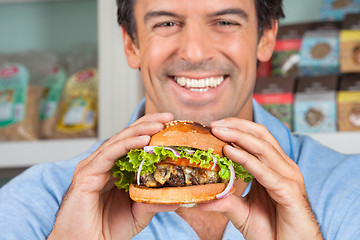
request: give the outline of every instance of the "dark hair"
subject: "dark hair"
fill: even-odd
[[[258,31],[260,36],[265,28],[271,29],[272,25],[272,21],[285,17],[282,7],[282,0],[254,0],[257,14],[258,22]],[[135,38],[137,29],[136,28],[136,23],[134,13],[134,8],[135,0],[117,0],[117,4],[118,8],[117,13],[117,19],[119,24],[124,27],[126,31],[134,42]]]

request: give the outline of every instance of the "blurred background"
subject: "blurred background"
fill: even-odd
[[[66,160],[86,151],[94,144],[111,136],[125,126],[133,110],[144,95],[144,92],[138,72],[128,67],[123,52],[120,31],[116,21],[116,8],[115,1],[77,0],[0,0],[0,182],[0,186],[32,165],[45,162]],[[345,153],[360,153],[360,77],[360,0],[307,0],[301,1],[283,0],[286,17],[280,24],[278,42],[272,59],[266,63],[260,63],[255,98],[267,110],[282,121],[295,133],[308,134],[330,147]]]

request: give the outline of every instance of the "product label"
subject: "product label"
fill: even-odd
[[[61,107],[61,115],[60,120],[57,126],[57,130],[62,132],[73,133],[93,128],[95,126],[97,118],[97,93],[98,75],[96,69],[87,69],[77,73],[70,77],[65,87],[64,92],[64,99],[63,103]]]
[[[24,119],[26,108],[26,103],[27,91],[29,79],[29,74],[26,68],[19,64],[8,64],[0,67],[0,127],[5,127],[11,124],[15,123],[20,122]]]
[[[43,87],[44,87],[42,99],[41,104],[40,115],[40,119],[43,120],[48,119],[54,117],[55,112],[59,102],[66,80],[66,74],[64,70],[60,68],[55,68],[52,73],[48,74],[44,79],[42,82]]]

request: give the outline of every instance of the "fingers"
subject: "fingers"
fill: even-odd
[[[284,187],[284,183],[285,176],[280,174],[272,168],[267,166],[261,161],[260,161],[254,156],[242,150],[240,150],[230,146],[225,146],[224,151],[226,156],[227,156],[231,159],[235,159],[235,161],[242,165],[245,169],[251,173],[261,185],[270,191],[277,192]]]
[[[116,134],[99,147],[97,151],[101,151],[102,149],[103,148],[112,143],[119,140],[127,138],[131,136],[150,135],[152,135],[159,131],[163,129],[163,124],[173,119],[173,115],[169,113],[160,113],[156,114],[148,114],[137,120],[128,127]]]
[[[137,149],[142,148],[148,144],[150,140],[150,136],[158,132],[163,129],[163,122],[165,122],[172,118],[172,114],[154,114],[145,116],[129,127],[120,132],[100,146],[97,150],[86,159],[79,163],[75,170],[74,178],[75,182],[82,183],[86,182],[88,184],[82,184],[87,187],[87,191],[99,191],[103,188],[110,177],[109,172],[118,158],[124,156],[132,149]]]
[[[277,142],[263,126],[243,120],[233,118],[231,119],[226,119],[217,123],[211,123],[213,133],[223,140],[232,143],[241,148],[237,148],[230,146],[225,146],[223,150],[225,155],[232,160],[240,164],[255,177],[260,184],[267,189],[275,201],[285,204],[291,202],[289,195],[293,197],[298,194],[306,194],[303,178],[298,166],[283,152]],[[287,192],[287,196],[283,195]]]
[[[204,211],[217,212],[219,212],[225,215],[232,222],[234,226],[242,232],[243,225],[244,226],[245,226],[247,218],[248,218],[250,210],[249,205],[246,200],[246,199],[239,197],[238,197],[233,194],[221,200],[216,200],[211,202],[198,204],[198,208]]]
[[[233,143],[243,149],[247,152],[253,155],[265,164],[286,175],[293,173],[293,170],[298,168],[296,164],[285,154],[276,140],[267,130],[264,126],[249,121],[232,118],[219,122],[221,123],[212,123],[211,126],[213,126],[212,130],[213,134],[225,141]]]
[[[134,219],[135,226],[139,229],[137,229],[138,233],[140,231],[148,225],[155,214],[161,212],[165,212],[174,211],[180,206],[176,204],[173,205],[169,204],[147,204],[138,202],[134,202],[132,207],[132,211]]]
[[[214,122],[213,122],[209,125],[212,127],[218,126],[221,127],[221,126],[234,129],[250,134],[271,144],[274,148],[278,150],[280,154],[285,155],[286,155],[277,141],[273,136],[266,128],[265,126],[254,122],[243,119],[235,118],[229,118]]]

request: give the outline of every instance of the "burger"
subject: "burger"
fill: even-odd
[[[194,204],[223,198],[235,191],[233,184],[236,179],[240,178],[247,183],[253,179],[252,175],[248,172],[239,164],[230,160],[223,155],[222,150],[225,145],[229,144],[217,138],[211,133],[210,128],[196,122],[190,121],[172,121],[164,124],[164,129],[152,136],[148,146],[146,146],[142,149],[133,149],[126,155],[120,158],[116,161],[112,170],[113,176],[118,180],[114,183],[118,188],[128,190],[131,199],[139,202],[159,204]]]

